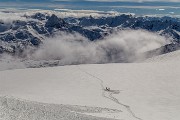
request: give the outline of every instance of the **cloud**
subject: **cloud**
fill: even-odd
[[[126,30],[122,31],[116,32],[115,33],[102,40],[100,40],[95,42],[91,42],[85,38],[78,34],[68,34],[64,33],[59,36],[57,36],[54,38],[48,38],[37,51],[35,51],[30,57],[29,55],[29,59],[38,60],[60,60],[60,64],[64,65],[75,64],[101,63],[116,62],[132,62],[138,59],[142,53],[158,48],[161,46],[166,44],[167,42],[166,38],[163,37],[156,34],[141,30]]]
[[[0,66],[1,70],[13,68],[36,67],[52,65],[68,65],[77,64],[108,63],[132,62],[137,61],[146,57],[146,52],[160,47],[163,45],[167,44],[170,40],[162,36],[160,36],[154,33],[149,32],[142,30],[123,30],[121,31],[117,31],[112,34],[104,39],[93,42],[90,41],[84,37],[78,34],[61,33],[57,36],[53,38],[47,38],[41,46],[37,49],[31,47],[22,54],[23,58],[11,57],[8,55],[4,55],[1,58],[1,62]]]

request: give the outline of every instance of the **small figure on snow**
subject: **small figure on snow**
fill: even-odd
[[[106,87],[106,91],[110,91],[110,88]]]

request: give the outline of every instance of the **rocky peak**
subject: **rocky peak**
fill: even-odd
[[[67,25],[67,23],[62,19],[57,17],[56,15],[52,14],[51,18],[50,16],[45,25],[45,27],[47,27],[60,28]]]

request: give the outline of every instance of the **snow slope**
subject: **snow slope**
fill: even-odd
[[[166,54],[161,62],[161,56],[156,59],[152,59],[151,62],[137,63],[106,64],[64,66],[49,68],[41,68],[25,69],[1,71],[0,74],[0,95],[5,96],[13,96],[13,98],[6,97],[1,97],[0,108],[1,111],[6,109],[5,115],[0,115],[0,119],[12,120],[5,116],[12,114],[16,114],[17,115],[16,119],[20,120],[24,119],[21,115],[16,113],[7,107],[4,108],[3,99],[10,99],[11,102],[6,102],[17,105],[17,98],[40,102],[42,103],[31,102],[22,100],[18,105],[26,104],[24,109],[29,108],[26,106],[30,106],[34,109],[38,109],[37,113],[41,111],[42,107],[41,105],[53,106],[51,109],[57,112],[51,111],[56,116],[58,113],[59,109],[64,109],[64,105],[68,105],[72,108],[75,104],[79,110],[83,106],[87,106],[92,107],[95,111],[98,107],[102,108],[101,112],[85,112],[74,110],[75,113],[79,115],[79,111],[83,115],[78,118],[70,117],[72,119],[83,119],[83,117],[88,117],[88,119],[92,119],[100,117],[103,119],[109,118],[128,120],[180,120],[180,91],[180,73],[179,75],[180,67],[180,63],[176,60],[176,56],[180,56],[180,52],[178,50],[177,52]],[[108,112],[108,109],[103,113],[103,108],[114,109],[121,111],[122,112]],[[110,87],[111,91],[104,91],[104,87]],[[173,61],[167,62],[163,61],[169,59],[173,59]],[[54,104],[62,104],[59,108]],[[39,119],[43,119],[43,115],[39,115]],[[44,103],[52,103],[50,104],[42,104]],[[35,116],[38,114],[30,114]],[[21,113],[25,110],[19,111]],[[37,119],[35,117],[31,120]],[[72,112],[66,112],[70,114]],[[30,120],[29,116],[27,120]],[[68,111],[73,111],[72,109]]]
[[[104,108],[104,109],[96,107],[77,106],[67,105],[62,105],[48,104],[44,104],[36,102],[32,102],[13,98],[14,97],[1,97],[0,100],[0,115],[2,120],[45,120],[78,120],[79,118],[85,120],[90,120],[88,119],[95,120],[110,120],[110,118],[103,118],[86,115],[88,113],[95,113],[93,112],[99,113],[104,112],[111,114],[122,112],[116,110]]]
[[[144,61],[147,62],[175,62],[180,60],[180,50],[177,51],[173,52],[171,52],[167,54],[160,55],[152,58],[150,58]]]

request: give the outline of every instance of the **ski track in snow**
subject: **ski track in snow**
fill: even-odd
[[[120,90],[113,90],[107,91],[105,88],[103,80],[99,78],[96,76],[95,76],[88,72],[82,69],[78,66],[77,66],[80,71],[83,72],[88,75],[98,80],[99,80],[102,90],[102,96],[105,97],[105,98],[110,100],[118,104],[119,105],[120,105],[126,108],[126,109],[132,116],[134,118],[138,120],[144,120],[142,119],[141,118],[136,116],[135,114],[131,109],[131,107],[125,104],[121,103],[118,99],[113,96],[113,94],[119,94],[120,92]],[[108,95],[105,94],[106,92],[107,94]]]

